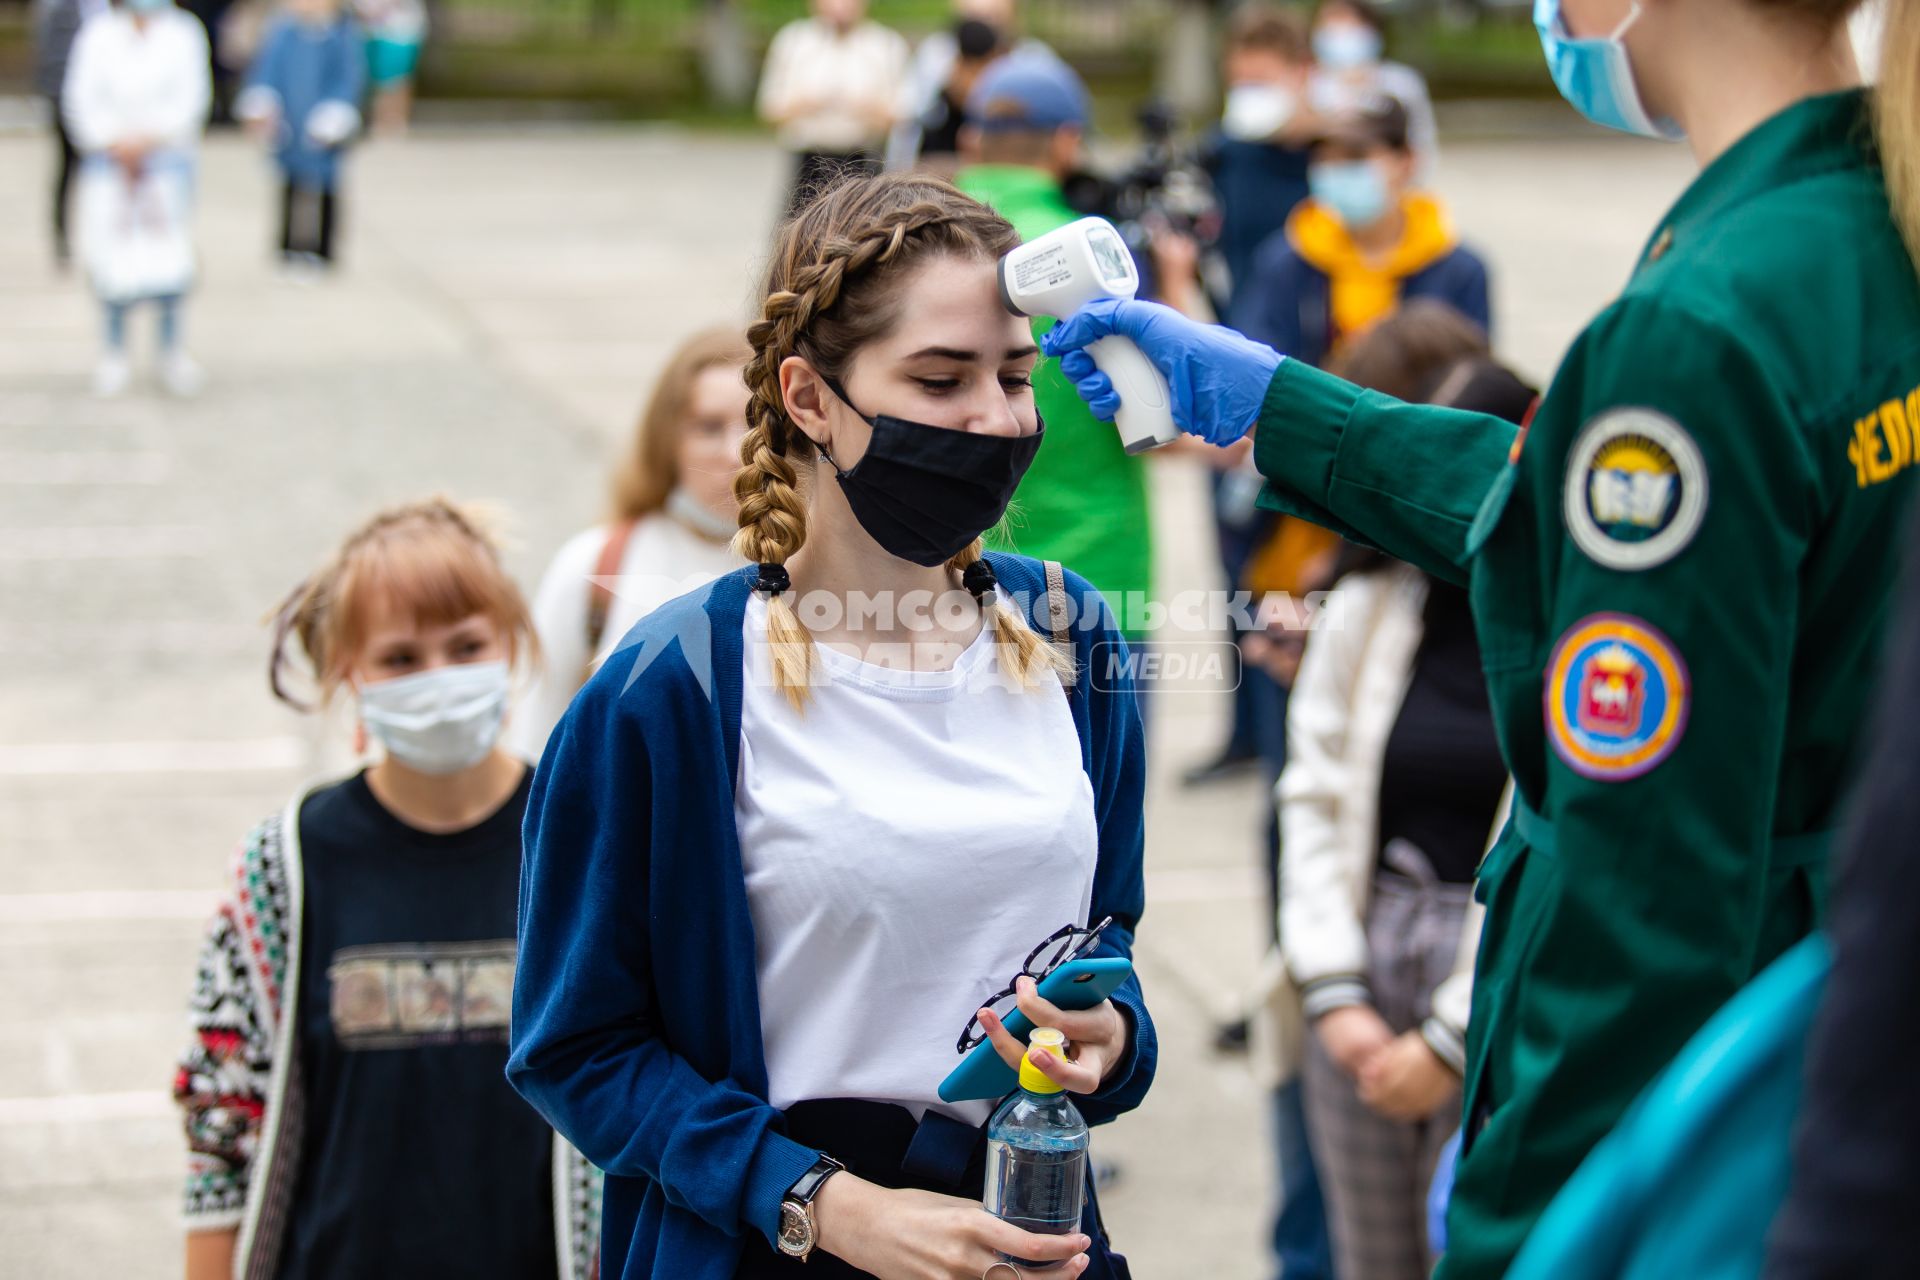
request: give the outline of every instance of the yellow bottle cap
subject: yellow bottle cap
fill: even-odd
[[[1026,1056],[1022,1057],[1019,1072],[1019,1083],[1022,1089],[1037,1094],[1058,1094],[1064,1087],[1048,1076]],[[1037,1028],[1031,1033],[1028,1050],[1039,1048],[1065,1061],[1066,1038],[1062,1032],[1052,1028]]]

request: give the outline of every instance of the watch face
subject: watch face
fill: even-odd
[[[785,1201],[781,1206],[781,1218],[778,1242],[781,1252],[790,1256],[805,1257],[815,1245],[815,1232],[811,1217],[802,1206]]]

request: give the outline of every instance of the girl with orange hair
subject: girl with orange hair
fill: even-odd
[[[438,1274],[585,1279],[595,1256],[596,1175],[505,1083],[521,821],[530,789],[529,769],[499,746],[512,667],[537,651],[527,611],[491,540],[463,510],[437,498],[384,511],[352,535],[324,567],[297,587],[280,609],[269,680],[276,695],[300,708],[282,680],[287,639],[298,641],[323,702],[349,690],[358,704],[357,747],[377,739],[384,758],[349,778],[306,791],[244,837],[203,948],[190,1007],[193,1036],[174,1079],[189,1138],[187,1280]]]

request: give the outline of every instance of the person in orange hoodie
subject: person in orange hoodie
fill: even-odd
[[[1443,203],[1433,194],[1410,189],[1415,169],[1405,109],[1392,100],[1382,100],[1360,112],[1330,120],[1312,146],[1309,169],[1309,196],[1257,251],[1252,279],[1235,300],[1232,327],[1294,359],[1319,366],[1407,299],[1426,296],[1447,303],[1485,330],[1491,330],[1487,268],[1481,258],[1459,242]]]
[[[1491,337],[1488,272],[1479,256],[1459,242],[1444,205],[1434,194],[1409,189],[1417,167],[1404,106],[1383,98],[1359,112],[1331,118],[1313,141],[1309,165],[1309,195],[1257,252],[1253,277],[1236,300],[1232,326],[1294,359],[1321,366],[1338,359],[1352,342],[1409,300],[1426,299],[1446,304]],[[1298,595],[1327,585],[1322,579],[1338,540],[1332,532],[1296,519],[1281,519],[1248,564],[1244,585],[1258,593],[1278,591]]]

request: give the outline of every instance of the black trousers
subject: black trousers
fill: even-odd
[[[867,151],[839,154],[805,151],[796,155],[796,171],[784,217],[791,218],[815,198],[846,176],[869,176],[880,171],[880,158]]]
[[[59,152],[53,195],[52,223],[56,256],[64,262],[70,255],[69,228],[69,210],[71,202],[71,188],[78,161],[78,152],[65,128],[58,100],[52,100],[52,122]]]
[[[887,1187],[919,1189],[978,1201],[984,1194],[986,1144],[985,1127],[973,1129],[931,1113],[918,1125],[903,1107],[867,1101],[838,1099],[796,1103],[785,1112],[787,1136],[842,1161],[854,1175]],[[758,1232],[750,1231],[734,1280],[873,1280],[870,1275],[821,1250],[804,1262],[779,1253]],[[1095,1199],[1090,1170],[1082,1228],[1094,1241],[1085,1280],[1130,1280],[1125,1260],[1110,1251]],[[1041,1278],[1047,1271],[1026,1273]]]
[[[329,263],[333,262],[336,224],[336,194],[329,190],[307,187],[288,181],[283,187],[280,248],[283,256],[308,252]]]

